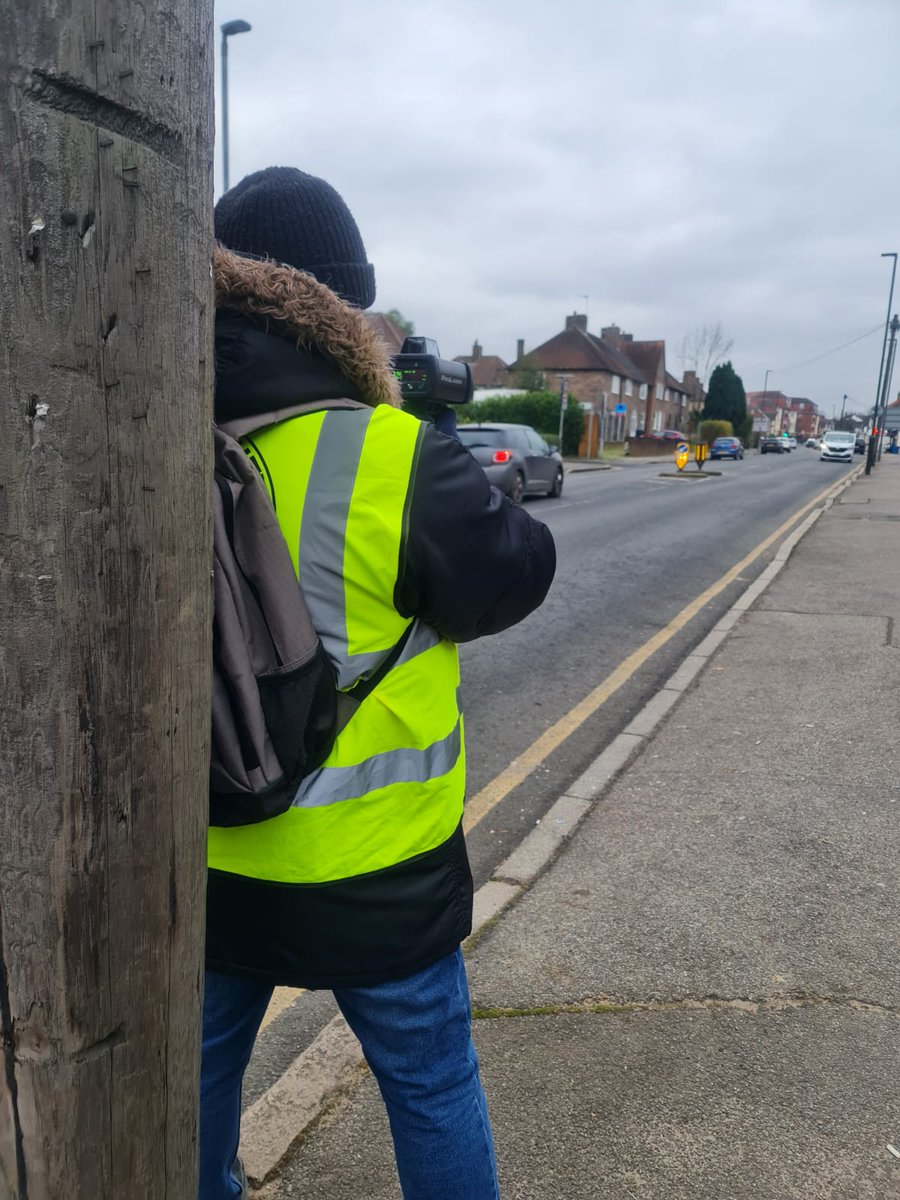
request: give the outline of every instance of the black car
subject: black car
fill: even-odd
[[[760,454],[773,453],[781,454],[790,451],[785,438],[774,434],[769,434],[761,437],[759,444]]]
[[[458,426],[459,440],[466,446],[485,471],[491,483],[517,502],[527,494],[543,494],[557,498],[562,494],[564,474],[561,456],[532,428],[526,425],[492,422]]]

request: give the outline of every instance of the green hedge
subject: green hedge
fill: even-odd
[[[707,419],[702,421],[699,428],[699,441],[711,444],[717,437],[728,437],[733,436],[733,427],[731,422],[726,420]]]
[[[555,444],[558,438],[560,406],[559,395],[554,392],[526,392],[517,396],[489,398],[458,407],[457,420],[459,424],[492,421],[530,425],[547,440]],[[565,414],[563,429],[563,454],[573,456],[577,454],[584,427],[584,413],[579,404],[571,398]]]

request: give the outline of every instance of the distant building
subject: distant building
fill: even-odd
[[[545,389],[558,390],[565,379],[570,397],[586,410],[587,421],[580,454],[591,457],[597,452],[603,419],[603,437],[605,442],[620,442],[642,433],[661,433],[663,429],[688,430],[690,409],[704,394],[696,378],[680,382],[666,370],[664,341],[637,341],[614,324],[603,328],[599,336],[588,332],[586,314],[573,313],[565,318],[565,329],[526,354],[522,340],[518,343],[517,360],[510,368],[511,373],[532,371],[541,375]]]
[[[811,400],[804,398],[791,398],[790,403],[792,412],[796,415],[794,433],[798,441],[817,436],[819,431],[820,417],[817,405]]]
[[[390,354],[399,353],[406,335],[392,319],[384,313],[366,311],[364,315],[380,339],[386,346]]]
[[[769,390],[765,392],[751,392],[746,394],[747,409],[756,408],[768,418],[770,427],[768,432],[778,435],[784,433],[793,434],[797,414],[792,412],[790,398],[782,392],[774,390]]]
[[[466,363],[470,366],[473,382],[475,389],[493,388],[508,388],[510,384],[510,373],[508,365],[498,355],[485,355],[481,346],[477,340],[473,344],[472,354],[467,356],[458,356],[453,360],[459,363]]]

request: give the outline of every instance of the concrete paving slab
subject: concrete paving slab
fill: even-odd
[[[514,899],[521,893],[521,887],[515,884],[490,880],[475,891],[473,907],[472,932],[473,936],[492,920]]]
[[[339,1011],[331,991],[317,991],[301,993],[292,1005],[266,1027],[257,1039],[244,1081],[241,1106],[246,1110],[277,1082],[298,1056],[299,1049],[312,1043]]]
[[[608,996],[622,1000],[715,996],[740,997],[785,994],[838,995],[897,1004],[896,931],[900,926],[896,832],[900,800],[893,754],[894,730],[884,727],[885,698],[896,693],[896,652],[868,653],[874,637],[884,638],[884,624],[872,618],[812,616],[751,612],[674,715],[586,820],[566,852],[475,949],[469,961],[474,1001],[482,1007],[554,1004]],[[837,694],[828,646],[839,645],[846,671]]]
[[[900,528],[877,522],[852,522],[835,517],[819,527],[816,537],[800,544],[793,553],[801,570],[783,573],[770,587],[757,606],[763,609],[818,613],[849,613],[900,616]]]
[[[886,1148],[900,1136],[900,1107],[894,1074],[900,1025],[895,1015],[822,1007],[760,1012],[709,1009],[523,1017],[476,1021],[476,1037],[494,1130],[503,1200],[816,1200],[890,1200],[900,1196],[900,1164]],[[369,1077],[340,1111],[325,1119],[284,1168],[277,1182],[259,1194],[269,1200],[315,1196],[319,1200],[399,1200],[388,1128],[377,1088]]]
[[[272,1087],[243,1114],[241,1126],[241,1155],[247,1176],[253,1184],[260,1183],[279,1166],[300,1132],[341,1092],[354,1082],[363,1064],[359,1043],[341,1016],[336,1016]]]
[[[593,800],[609,783],[612,779],[630,760],[641,747],[643,740],[640,736],[635,736],[623,733],[616,737],[587,769],[567,790],[566,794],[588,800]]]
[[[498,865],[494,875],[496,880],[526,886],[547,866],[562,845],[573,833],[590,808],[590,801],[567,795],[557,800],[537,826],[505,861]]]
[[[728,613],[718,627],[711,632],[695,647],[693,654],[700,657],[710,657],[719,648],[726,638],[728,630],[722,627],[728,618]],[[735,621],[739,615],[735,610]]]
[[[680,693],[663,688],[650,700],[625,729],[625,735],[641,736],[645,737],[654,732],[669,711],[680,700]]]
[[[670,677],[665,686],[667,690],[679,692],[686,690],[708,663],[708,659],[695,655],[690,655],[684,661],[676,672]]]

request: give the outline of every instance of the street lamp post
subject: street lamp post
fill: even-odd
[[[883,422],[883,413],[879,412],[880,407],[889,329],[898,256],[896,252],[885,252],[880,256],[892,258],[892,274],[880,365],[876,391],[873,426],[880,431]],[[874,463],[876,455],[880,458],[881,444],[880,432],[873,445],[870,438],[870,451],[867,455],[866,474],[869,474]]]
[[[768,378],[771,373],[771,369],[767,369],[765,373],[763,401],[763,412],[768,421],[768,415],[766,411],[767,395],[767,388]]]
[[[890,334],[890,341],[888,346],[886,362],[884,368],[881,392],[878,446],[878,453],[880,459],[884,435],[884,425],[886,421],[886,411],[893,372],[896,348],[897,335],[900,330],[900,318],[895,314],[889,326]]]
[[[252,29],[250,24],[243,20],[237,19],[225,23],[221,26],[222,40],[221,54],[222,70],[222,126],[223,148],[223,191],[229,191],[229,142],[228,119],[228,36],[248,32]]]

